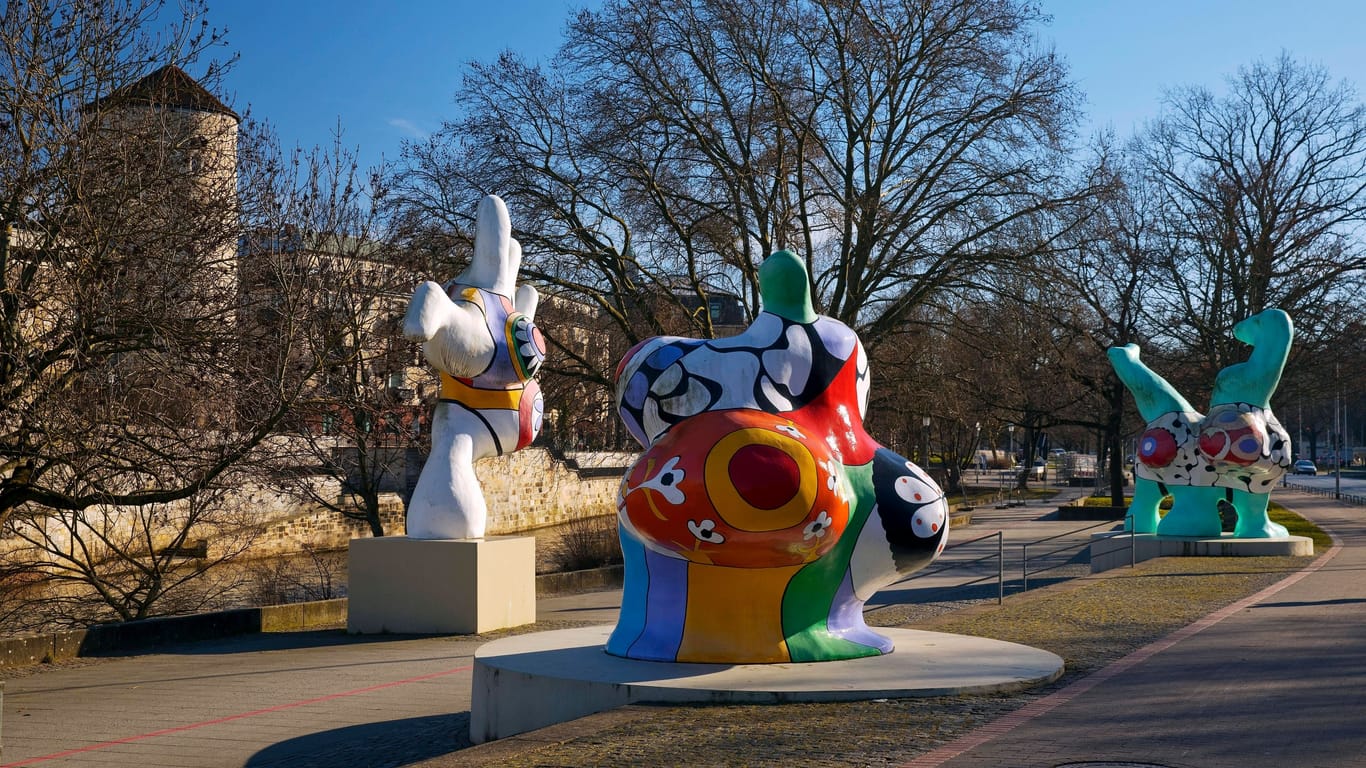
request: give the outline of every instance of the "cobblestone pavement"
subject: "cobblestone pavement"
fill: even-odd
[[[1008,596],[1003,607],[979,593],[937,603],[891,602],[869,613],[870,622],[999,637],[1055,651],[1068,662],[1065,677],[1046,687],[1021,694],[833,704],[726,707],[628,707],[474,748],[468,743],[469,672],[474,648],[493,637],[353,638],[337,632],[240,637],[131,658],[89,660],[7,673],[0,766],[537,766],[625,765],[774,766],[1053,766],[1069,760],[1137,759],[1183,768],[1366,764],[1359,695],[1366,680],[1366,633],[1361,633],[1366,603],[1363,511],[1339,508],[1326,499],[1294,495],[1277,499],[1340,533],[1345,547],[1310,575],[1136,664],[1125,657],[1302,570],[1312,558],[1166,559],[1083,579],[1056,578],[1052,587]],[[540,630],[612,621],[613,592],[542,601]],[[1308,750],[1309,760],[1287,760],[1288,749]]]

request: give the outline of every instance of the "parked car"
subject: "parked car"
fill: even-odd
[[[1307,460],[1297,460],[1293,467],[1293,474],[1300,475],[1298,474],[1316,475],[1318,471],[1317,467],[1313,461]]]

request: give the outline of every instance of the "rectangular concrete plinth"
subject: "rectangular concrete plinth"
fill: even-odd
[[[347,627],[350,633],[450,634],[474,634],[532,623],[536,620],[535,591],[535,537],[505,537],[463,540],[427,540],[404,537],[382,537],[350,541]]]
[[[1139,562],[1159,557],[1202,556],[1246,557],[1261,556],[1313,556],[1313,539],[1301,536],[1292,536],[1273,538],[1236,538],[1231,533],[1218,537],[1193,537],[1159,536],[1155,534],[1135,534],[1133,538],[1133,551],[1132,562]],[[1096,573],[1131,564],[1130,537],[1127,533],[1107,533],[1093,534],[1090,546],[1091,572]]]

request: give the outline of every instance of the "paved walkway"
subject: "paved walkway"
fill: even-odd
[[[356,641],[335,632],[253,636],[187,646],[185,650],[56,669],[6,681],[1,759],[6,766],[286,766],[403,765],[463,747],[469,742],[458,735],[467,728],[472,654],[479,642],[444,638]],[[384,762],[370,762],[366,755],[384,755]]]
[[[1284,502],[1335,534],[1341,545],[1318,558],[1310,569],[1212,615],[1040,701],[908,764],[920,768],[1050,767],[1081,762],[1149,763],[1180,768],[1366,767],[1366,509],[1338,507],[1331,500],[1297,495]]]
[[[467,729],[472,651],[487,638],[356,638],[325,632],[231,638],[148,655],[28,670],[7,679],[0,744],[0,766],[401,766],[450,755],[433,763],[457,765]],[[1166,648],[1101,671],[910,764],[928,766],[1054,766],[1071,760],[1142,761],[1186,768],[1366,765],[1366,526],[1366,510],[1337,507],[1328,499],[1297,495],[1284,501],[1342,536],[1343,549],[1292,584],[1251,601]],[[617,592],[540,600],[539,610],[546,627],[613,622]],[[1024,513],[1019,508],[989,524],[1067,530],[1081,523],[1039,523],[1043,507]],[[973,527],[986,526],[991,515],[985,513]]]

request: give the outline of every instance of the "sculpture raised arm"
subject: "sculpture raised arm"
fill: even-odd
[[[1223,368],[1216,377],[1211,397],[1211,406],[1241,402],[1263,409],[1270,408],[1270,399],[1279,383],[1289,352],[1293,336],[1293,324],[1288,314],[1280,309],[1270,309],[1244,319],[1233,328],[1234,337],[1253,347],[1248,361]]]

